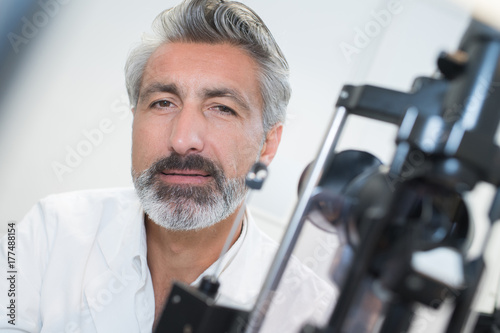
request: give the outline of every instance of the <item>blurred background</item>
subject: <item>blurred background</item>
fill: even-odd
[[[124,1],[114,0],[0,0],[0,234],[5,232],[8,221],[20,221],[25,213],[41,198],[53,193],[92,188],[132,186],[130,171],[131,125],[132,118],[125,89],[123,68],[128,53],[159,12],[176,4],[173,0]],[[469,21],[469,13],[444,0],[360,0],[353,1],[325,0],[245,0],[267,23],[288,59],[291,69],[292,96],[288,118],[279,152],[270,168],[270,176],[262,191],[253,195],[251,205],[254,216],[263,230],[279,241],[297,200],[297,183],[302,170],[316,155],[334,110],[334,105],[342,85],[368,83],[406,91],[416,76],[433,74],[439,51],[455,49]],[[361,119],[350,119],[340,147],[368,150],[386,162],[390,162],[394,149],[395,127]],[[328,274],[329,257],[317,253],[331,255],[336,245],[334,239],[307,225],[295,254],[320,274]],[[479,186],[480,194],[470,198],[477,224],[473,251],[479,252],[483,244],[489,199],[484,199],[492,192],[488,186]],[[491,306],[496,292],[498,274],[496,265],[491,264],[489,270],[492,287],[485,292],[485,307]],[[489,252],[497,253],[497,247]]]

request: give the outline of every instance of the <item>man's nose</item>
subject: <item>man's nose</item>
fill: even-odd
[[[177,114],[174,118],[170,135],[170,149],[181,155],[186,155],[193,152],[199,152],[203,150],[204,146],[205,121],[203,113],[200,109],[195,106],[185,105]]]

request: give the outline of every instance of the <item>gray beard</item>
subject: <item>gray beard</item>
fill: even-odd
[[[246,190],[244,177],[231,179],[226,178],[221,168],[216,166],[210,161],[202,159],[196,163],[205,163],[209,164],[212,181],[205,185],[167,185],[159,179],[159,170],[163,170],[165,165],[169,165],[169,157],[158,161],[146,170],[139,174],[132,171],[135,189],[141,201],[144,211],[153,222],[167,229],[177,231],[199,230],[212,226],[230,216],[242,202],[246,194]]]

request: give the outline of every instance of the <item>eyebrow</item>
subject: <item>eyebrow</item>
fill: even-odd
[[[227,88],[215,88],[213,89],[205,89],[202,94],[204,98],[209,99],[207,98],[224,97],[229,98],[233,100],[242,108],[247,111],[250,110],[250,107],[243,96],[237,91],[233,89]]]
[[[158,92],[162,92],[171,93],[178,96],[180,95],[180,92],[177,86],[173,84],[153,83],[145,88],[144,91],[140,92],[139,96],[139,100],[144,99],[145,99],[150,95]]]

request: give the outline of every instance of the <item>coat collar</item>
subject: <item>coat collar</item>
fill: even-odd
[[[101,229],[98,235],[98,245],[110,269],[114,271],[120,267],[124,261],[132,259],[141,261],[146,259],[146,234],[144,220],[144,212],[139,200],[134,191],[129,191],[115,201],[111,207],[104,208],[101,217]],[[140,269],[141,265],[136,268]]]

